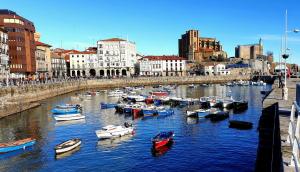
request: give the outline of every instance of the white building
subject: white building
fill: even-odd
[[[51,52],[51,65],[52,77],[57,78],[66,77],[67,73],[66,62],[64,58],[65,57],[61,57],[63,56],[56,54],[58,53]]]
[[[9,68],[8,63],[9,59],[8,50],[8,35],[6,31],[4,29],[0,28],[0,81],[2,81],[8,78],[9,76]]]
[[[206,63],[208,64],[204,64],[204,71],[203,71],[205,75],[230,75],[231,71],[230,73],[230,69],[226,69],[226,65],[221,63],[217,64],[216,64]]]
[[[176,56],[146,56],[141,60],[140,61],[140,66],[139,64],[140,70],[140,75],[143,76],[185,76],[186,74],[186,60],[183,58]]]
[[[98,55],[93,52],[90,52],[85,51],[81,52],[77,52],[71,53],[69,54],[70,60],[70,69],[71,77],[78,77],[95,76],[96,74],[96,70],[95,70],[98,66],[97,56]]]
[[[135,43],[121,39],[117,38],[113,38],[111,39],[101,40],[97,42],[98,67],[96,71],[96,75],[99,76],[129,76],[133,74],[134,74],[135,70],[134,66],[137,62],[136,53],[136,48]]]

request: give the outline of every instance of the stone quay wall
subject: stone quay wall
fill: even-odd
[[[208,83],[206,84],[222,83],[230,81],[250,80],[250,75],[229,75],[227,76],[206,76],[184,77],[147,77],[129,78],[113,79],[83,80],[69,81],[58,83],[52,83],[36,85],[13,86],[11,87],[0,88],[0,118],[13,114],[18,113],[23,111],[40,105],[39,101],[49,98],[68,93],[75,91],[91,89],[100,89],[115,88],[129,86],[151,85],[155,85],[176,84],[199,84]]]

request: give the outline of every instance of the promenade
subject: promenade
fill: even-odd
[[[206,76],[166,77],[147,77],[129,78],[107,79],[80,79],[76,80],[60,81],[53,83],[46,83],[19,85],[20,86],[2,87],[0,90],[0,118],[26,110],[39,105],[39,101],[49,98],[68,93],[75,91],[93,89],[107,89],[124,87],[129,86],[154,85],[179,84],[193,84],[191,83],[200,84],[205,83],[209,84],[222,83],[232,81],[247,80],[251,79],[249,75],[229,75],[225,76]]]
[[[279,120],[280,136],[282,141],[284,141],[287,139],[289,126],[290,118],[290,113],[293,103],[296,99],[296,83],[300,83],[300,79],[296,78],[290,78],[292,79],[288,79],[287,83],[288,91],[288,100],[283,100],[282,95],[282,89],[278,87],[278,81],[274,83],[272,92],[266,97],[263,103],[263,108],[266,108],[271,105],[277,102],[278,102],[279,108]],[[291,161],[292,151],[292,147],[287,144],[282,143],[281,146],[282,159],[284,164],[290,163]],[[294,171],[294,169],[285,165],[283,165],[283,170],[286,171]]]

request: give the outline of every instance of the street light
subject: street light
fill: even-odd
[[[285,74],[284,89],[284,100],[287,100],[288,98],[288,94],[287,81],[286,60],[289,56],[289,54],[287,54],[287,49],[288,51],[287,45],[288,33],[292,32],[297,33],[300,31],[299,29],[295,29],[292,31],[288,31],[288,15],[287,15],[288,13],[286,9],[285,20],[285,43],[284,54],[282,54],[282,58],[284,59],[285,67],[284,65]]]

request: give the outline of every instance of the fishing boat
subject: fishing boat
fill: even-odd
[[[124,126],[120,126],[110,125],[104,127],[103,126],[101,130],[96,130],[96,134],[99,139],[110,139],[116,137],[120,137],[125,135],[132,134],[134,133],[134,129],[131,124],[125,123]]]
[[[210,107],[219,108],[217,107],[222,107],[223,105],[222,106],[223,103],[219,98],[215,97],[210,97],[209,99]]]
[[[21,149],[25,149],[27,147],[34,145],[36,142],[36,140],[31,138],[27,138],[25,139],[24,139],[12,142],[6,143],[0,143],[0,153],[4,153],[17,150]]]
[[[81,111],[79,109],[75,108],[59,109],[61,108],[55,108],[50,111],[54,114],[63,114],[74,113],[78,113]]]
[[[245,129],[251,129],[253,127],[253,123],[244,121],[234,120],[230,120],[229,122],[229,126],[230,128]]]
[[[162,132],[158,134],[154,137],[153,136],[152,142],[154,150],[155,149],[157,149],[161,147],[169,144],[173,142],[174,132],[172,131],[168,131],[170,132]]]
[[[207,115],[213,110],[210,109],[199,109],[194,111],[197,112],[199,118],[203,118]]]
[[[80,146],[81,144],[81,139],[77,138],[69,140],[68,140],[59,144],[56,146],[55,147],[55,152],[56,154],[60,154],[65,153],[74,149]]]
[[[54,119],[57,121],[64,121],[77,120],[84,119],[85,117],[84,115],[78,114],[68,114],[66,115],[58,115],[54,116]]]
[[[233,103],[235,102],[231,99],[225,99],[221,102],[223,102],[222,106],[224,107],[222,108],[226,108],[229,109],[233,107]]]
[[[102,102],[100,103],[101,109],[106,109],[115,108],[116,105],[117,107],[117,104],[115,103],[104,103]]]
[[[210,105],[209,98],[207,97],[201,97],[199,101],[200,107],[201,108],[205,108],[206,109],[210,107]]]

